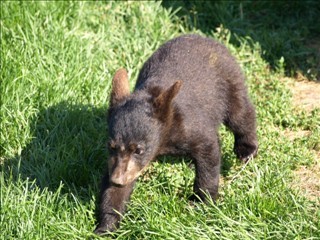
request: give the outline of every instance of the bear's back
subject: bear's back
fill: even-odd
[[[235,94],[242,94],[241,92],[246,90],[244,84],[244,77],[238,64],[225,46],[211,39],[198,36],[199,35],[186,35],[173,39],[160,47],[144,64],[140,72],[136,86],[136,89],[147,89],[156,86],[167,89],[171,86],[178,80],[182,80],[183,83],[180,91],[174,101],[182,113],[196,115],[203,117],[208,116],[215,122],[221,122],[225,114],[229,104],[233,101]]]

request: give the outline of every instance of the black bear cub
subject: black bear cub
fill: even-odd
[[[249,99],[242,72],[238,64],[223,45],[211,39],[193,35],[185,35],[169,41],[160,47],[145,63],[140,71],[134,92],[130,95],[126,69],[121,69],[116,72],[113,79],[109,113],[108,118],[109,140],[109,153],[108,170],[102,181],[99,223],[95,231],[99,234],[116,229],[132,192],[135,183],[138,177],[157,156],[165,154],[188,155],[195,163],[196,175],[194,183],[194,193],[205,200],[207,193],[215,200],[218,192],[220,165],[220,152],[218,134],[218,126],[223,122],[235,135],[234,151],[239,159],[244,161],[257,154],[258,145],[256,131],[255,109]]]

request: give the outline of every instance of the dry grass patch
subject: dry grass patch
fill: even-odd
[[[293,130],[287,129],[286,129],[283,134],[285,134],[283,135],[291,141],[294,141],[296,139],[310,136],[311,135],[311,131],[307,130],[291,131]]]
[[[303,166],[305,165],[300,166],[293,172],[295,177],[293,184],[293,188],[297,189],[307,198],[320,204],[320,151],[311,150],[314,154],[316,163],[310,166]],[[294,131],[287,129],[283,132],[283,135],[293,142],[297,139],[306,137],[311,136],[312,132],[308,130],[302,130]]]
[[[290,83],[290,88],[293,94],[293,104],[298,108],[308,111],[310,111],[316,108],[320,108],[320,82],[309,81],[305,79],[301,76],[297,78],[300,80],[300,79],[303,81],[297,81],[297,80],[293,81],[291,85]]]
[[[310,112],[315,109],[320,107],[320,81],[310,81],[304,76],[300,73],[298,73],[295,79],[289,78],[282,79],[289,83],[289,87],[292,92],[293,96],[293,105],[300,110],[304,110]],[[309,150],[314,151],[315,155],[315,161],[316,163],[310,166],[301,166],[297,168],[294,172],[295,180],[292,187],[299,189],[307,198],[320,204],[320,151],[316,150]],[[301,138],[307,137],[312,135],[312,132],[309,130],[305,130],[293,131],[288,129],[284,131],[284,135],[291,141]],[[320,55],[320,50],[318,42],[310,47],[317,49]]]
[[[316,164],[309,167],[305,166],[301,166],[297,169],[294,171],[295,179],[294,183],[294,187],[299,189],[307,198],[320,204],[320,165],[319,160]]]

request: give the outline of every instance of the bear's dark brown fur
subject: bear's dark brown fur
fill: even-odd
[[[140,72],[134,92],[130,95],[127,74],[124,69],[117,70],[113,80],[108,121],[110,138],[108,171],[104,177],[102,183],[99,224],[95,232],[100,234],[108,230],[113,231],[118,226],[120,219],[119,213],[123,213],[132,191],[137,178],[150,162],[160,155],[166,154],[187,155],[194,160],[196,172],[194,184],[194,193],[204,200],[207,192],[213,199],[217,198],[220,168],[220,152],[218,136],[218,127],[222,122],[234,133],[235,139],[234,150],[238,158],[245,161],[250,157],[256,155],[258,147],[256,132],[255,110],[248,97],[243,75],[239,66],[234,59],[223,45],[211,39],[193,35],[184,35],[168,42],[161,46],[146,62]]]

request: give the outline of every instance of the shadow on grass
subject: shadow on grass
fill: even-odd
[[[261,45],[263,58],[270,64],[271,68],[276,68],[280,58],[284,57],[286,65],[286,70],[288,75],[292,75],[299,72],[310,78],[320,80],[320,57],[319,44],[315,48],[314,41],[320,42],[320,1],[213,1],[163,0],[162,5],[167,8],[171,8],[175,11],[178,10],[177,14],[181,21],[185,23],[188,29],[199,29],[204,33],[208,34],[222,26],[232,32],[230,42],[234,45],[239,45],[241,38],[246,38],[248,35],[254,42],[258,42]]]
[[[70,192],[81,199],[90,199],[90,191],[98,192],[98,190],[102,174],[107,162],[107,158],[105,146],[107,135],[106,112],[106,108],[98,108],[87,105],[74,105],[63,102],[40,111],[31,123],[31,133],[33,137],[32,141],[23,149],[21,155],[5,162],[3,166],[5,173],[12,176],[13,180],[21,179],[24,180],[28,179],[36,181],[36,185],[42,189],[47,188],[54,191],[59,187],[62,181],[64,186],[61,192]]]
[[[1,166],[6,176],[11,175],[12,180],[34,180],[37,186],[41,189],[47,188],[54,192],[63,184],[62,193],[71,193],[79,199],[87,202],[94,194],[97,198],[99,194],[101,179],[106,168],[108,155],[107,154],[106,144],[108,135],[106,117],[107,109],[86,105],[76,105],[63,102],[42,110],[38,113],[31,123],[31,133],[33,137],[32,141],[23,149],[21,155],[8,160]],[[224,152],[222,155],[222,175],[226,176],[234,163],[232,159],[235,157],[232,152]],[[157,159],[161,164],[168,163],[173,164],[181,163],[182,157],[170,157],[164,156]],[[194,167],[190,159],[184,158],[193,171]]]

